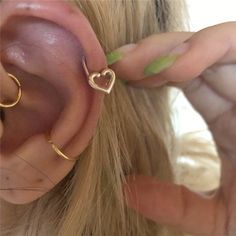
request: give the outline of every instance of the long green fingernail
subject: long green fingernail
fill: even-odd
[[[106,56],[108,65],[111,65],[120,60],[123,58],[123,54],[121,52],[115,51],[113,52],[112,52],[107,55]]]
[[[152,75],[157,74],[168,68],[174,64],[178,57],[178,55],[169,55],[161,57],[157,59],[156,59],[144,69],[144,74],[145,76],[149,76]]]

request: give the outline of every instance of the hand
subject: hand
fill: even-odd
[[[122,53],[123,58],[111,66],[116,72],[119,78],[125,78],[130,85],[142,87],[152,87],[164,85],[173,85],[181,88],[191,103],[206,121],[215,140],[222,163],[222,172],[221,185],[214,197],[208,198],[192,192],[185,187],[159,181],[151,177],[139,176],[128,178],[128,183],[125,188],[129,206],[135,209],[146,217],[160,223],[176,227],[183,231],[196,235],[213,236],[231,236],[236,235],[236,22],[229,22],[204,29],[196,33],[180,32],[153,35],[141,41],[136,45],[125,46],[115,51]]]

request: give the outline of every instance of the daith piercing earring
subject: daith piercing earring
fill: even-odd
[[[105,69],[101,72],[94,72],[90,74],[87,67],[84,56],[82,59],[82,65],[86,74],[88,78],[88,82],[91,87],[97,90],[104,92],[108,94],[110,93],[115,83],[116,77],[114,71],[109,68]],[[98,84],[100,83],[96,82],[96,79],[101,79],[103,78],[107,78],[106,84],[103,86]]]
[[[0,103],[0,107],[3,108],[11,108],[17,105],[19,102],[22,96],[22,92],[21,85],[18,79],[13,75],[9,73],[7,73],[9,77],[10,78],[14,81],[18,88],[18,92],[16,100],[14,102],[5,104],[4,103]]]
[[[101,73],[97,72],[89,73],[84,56],[82,59],[82,65],[88,78],[88,82],[91,87],[99,91],[105,92],[105,93],[109,94],[111,91],[113,87],[115,82],[116,76],[113,70],[109,69],[104,69]],[[51,139],[50,133],[46,133],[45,136],[47,140],[51,146],[54,152],[61,157],[69,161],[77,161],[79,157],[73,158],[71,158],[66,155],[55,145]],[[107,79],[106,83],[104,86],[95,81],[97,79],[101,80],[99,79],[103,78],[103,77]]]

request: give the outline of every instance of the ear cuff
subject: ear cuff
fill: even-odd
[[[115,72],[109,68],[105,69],[100,72],[94,72],[90,73],[87,66],[86,61],[84,56],[82,59],[82,65],[88,80],[89,85],[94,89],[107,94],[110,94],[115,83],[116,77]],[[21,84],[17,78],[13,75],[9,73],[8,74],[9,78],[13,80],[17,86],[18,87],[18,91],[16,100],[14,102],[5,104],[0,102],[0,108],[11,108],[15,106],[19,103],[22,96],[22,89]],[[51,146],[54,152],[59,156],[69,161],[77,161],[79,157],[71,158],[69,157],[65,154],[55,145],[51,139],[51,135],[48,131],[45,135],[46,139]],[[107,83],[100,83],[105,81],[103,81],[104,79]]]

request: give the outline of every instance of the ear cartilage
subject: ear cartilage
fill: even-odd
[[[71,158],[61,151],[55,144],[52,140],[51,137],[50,132],[46,132],[45,135],[45,137],[48,142],[55,153],[59,156],[65,160],[69,161],[73,161],[74,162],[78,160],[79,158],[79,156],[75,157],[76,158]]]
[[[88,78],[88,82],[91,87],[99,91],[101,91],[109,95],[115,83],[116,77],[115,72],[109,68],[105,69],[101,72],[94,72],[90,74],[87,66],[86,63],[85,57],[83,57],[82,60],[82,65],[85,72]],[[105,85],[102,80],[103,79],[107,80],[106,81]]]

